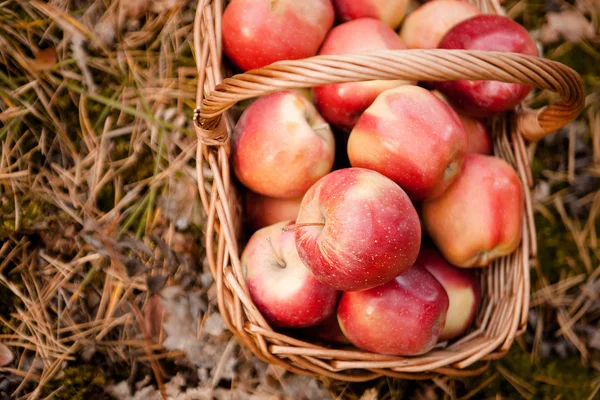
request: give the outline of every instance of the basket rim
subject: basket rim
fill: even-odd
[[[383,50],[353,54],[335,55],[319,55],[299,60],[284,60],[256,69],[237,74],[220,82],[200,101],[193,118],[199,138],[207,145],[223,144],[227,136],[219,125],[223,113],[240,101],[287,89],[308,88],[328,84],[387,79],[412,81],[489,80],[523,84],[555,92],[562,98],[555,103],[536,110],[519,107],[516,113],[517,130],[528,140],[537,140],[572,121],[580,114],[585,104],[585,91],[582,79],[577,72],[561,63],[540,57],[521,54],[493,51],[444,49],[405,49],[401,50]]]

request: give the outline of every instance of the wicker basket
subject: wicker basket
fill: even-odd
[[[221,25],[221,17],[224,5],[222,0],[200,0],[196,17],[194,44],[199,73],[198,106],[194,119],[199,141],[197,159],[200,195],[208,217],[206,232],[206,247],[209,266],[216,282],[219,310],[228,327],[242,343],[263,360],[299,374],[324,376],[347,381],[365,381],[384,375],[403,378],[424,379],[440,374],[455,376],[469,376],[481,373],[487,366],[487,360],[500,358],[507,352],[516,337],[525,330],[529,303],[529,261],[536,253],[536,236],[529,188],[532,181],[525,140],[536,140],[573,120],[583,108],[584,98],[583,83],[577,73],[561,64],[540,58],[511,53],[447,50],[406,50],[335,56],[322,56],[301,60],[280,62],[223,80]],[[539,110],[520,109],[492,120],[494,153],[507,161],[516,169],[525,189],[526,212],[522,223],[523,237],[521,244],[514,253],[498,260],[481,272],[482,300],[474,326],[468,334],[456,341],[440,345],[426,354],[416,357],[389,356],[340,347],[324,347],[276,332],[268,325],[249,297],[240,267],[240,208],[235,188],[231,181],[229,159],[229,137],[234,124],[227,110],[239,101],[284,89],[311,87],[324,84],[375,79],[393,79],[435,81],[463,79],[492,80],[526,84],[558,93],[561,99],[554,104]],[[485,13],[503,13],[497,3],[486,0],[478,5]],[[210,176],[203,170],[206,163],[210,170]]]

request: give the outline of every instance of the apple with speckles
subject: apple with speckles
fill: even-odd
[[[361,18],[372,18],[380,20],[391,28],[396,30],[406,13],[408,4],[408,0],[332,0],[338,19],[344,22]]]
[[[407,16],[402,26],[400,33],[400,37],[409,49],[432,49],[437,47],[440,41],[449,30],[458,23],[481,13],[476,6],[468,2],[461,0],[438,0],[425,3],[419,7]]]
[[[332,170],[335,153],[334,137],[329,126],[307,99],[299,93],[291,91],[283,91],[274,93],[257,99],[245,110],[235,127],[231,140],[232,164],[236,175],[240,182],[253,191],[270,197],[291,199],[301,196],[319,179]]]
[[[299,256],[319,281],[338,290],[350,291],[363,290],[383,284],[408,269],[415,261],[420,247],[421,229],[417,213],[407,194],[394,182],[377,172],[360,168],[347,168],[332,172],[321,179],[307,191],[303,199],[294,229]]]
[[[364,291],[342,293],[337,313],[341,329],[350,342],[359,348],[377,353],[404,356],[420,355],[429,351],[435,345],[444,326],[449,303],[449,299],[443,287],[429,272],[419,265],[415,265],[386,284]]]
[[[493,150],[493,146],[490,134],[483,120],[481,119],[473,118],[463,114],[456,110],[455,110],[464,127],[468,137],[468,142],[467,153],[487,154],[486,155],[492,154]],[[448,100],[439,91],[435,90],[431,92],[445,102],[449,104]]]
[[[351,133],[348,142],[348,156],[352,166],[366,168],[380,172],[401,186],[412,199],[418,201],[439,196],[451,185],[460,170],[466,151],[468,143],[467,135],[459,118],[452,108],[429,91],[420,87],[407,85],[392,89],[381,94],[361,116]]]
[[[284,221],[256,231],[247,244],[241,256],[241,266],[250,295],[255,305],[268,322],[274,326],[284,328],[302,328],[318,324],[326,320],[335,310],[340,293],[335,290],[320,283],[304,265],[300,259],[296,250],[294,232],[284,230],[286,226],[292,225],[294,221]]]
[[[431,238],[446,260],[457,267],[484,267],[497,258],[512,253],[520,243],[524,209],[524,196],[521,183],[514,169],[505,161],[496,157],[470,153],[465,159],[461,172],[455,182],[439,197],[422,203],[422,215],[425,227]]]
[[[314,101],[319,111],[328,122],[347,132],[350,131],[363,111],[370,106],[377,96],[385,90],[409,83],[401,80],[375,80],[364,82],[350,82],[325,85],[314,88]],[[362,18],[343,23],[330,31],[318,55],[346,54],[366,52],[380,50],[394,50],[406,48],[400,39],[393,30],[380,21],[372,18]]]
[[[225,9],[222,19],[222,31],[224,50],[225,54],[239,67],[244,70],[258,68],[282,60],[292,60],[304,58],[316,55],[327,33],[334,24],[334,10],[330,0],[232,0]]]
[[[444,287],[449,299],[449,305],[444,326],[439,338],[441,340],[449,340],[454,339],[466,332],[471,325],[476,314],[479,304],[481,296],[481,290],[479,282],[473,270],[460,269],[448,263],[434,246],[429,244],[423,245],[415,264],[424,267]]]
[[[519,53],[532,56],[538,56],[537,46],[525,28],[508,18],[500,15],[478,15],[456,25],[444,36],[438,47],[444,49],[480,50]],[[483,118],[513,109],[523,100],[531,90],[531,86],[520,84],[492,81],[481,81],[460,80],[456,81],[437,82],[433,85],[447,97],[460,112],[473,117]]]
[[[291,220],[295,220],[299,212],[302,196],[288,199],[275,198],[266,196],[250,191],[245,194],[244,201],[244,215],[248,224],[251,229],[256,230],[282,221]]]

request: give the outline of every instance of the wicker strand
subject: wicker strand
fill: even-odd
[[[438,81],[463,79],[474,80],[498,80],[511,83],[520,83],[556,92],[563,98],[556,103],[538,110],[520,110],[517,119],[518,129],[528,140],[537,140],[573,120],[583,109],[585,97],[583,82],[576,72],[562,64],[541,58],[514,53],[458,50],[435,50],[401,50],[343,55],[316,56],[302,60],[292,60],[282,61],[225,79],[202,101],[197,120],[198,136],[207,144],[223,143],[227,138],[222,129],[214,129],[220,125],[221,114],[239,101],[271,93],[277,90],[319,86],[325,84],[382,79],[399,79],[413,81]]]

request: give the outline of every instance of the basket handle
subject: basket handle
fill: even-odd
[[[450,80],[493,80],[511,83],[520,83],[555,92],[560,95],[561,100],[537,110],[519,109],[517,116],[517,128],[526,139],[535,141],[573,121],[584,108],[585,94],[582,80],[576,72],[563,64],[542,58],[515,53],[468,50],[434,50],[391,50],[354,54],[317,56],[299,60],[289,60],[281,61],[225,79],[202,101],[194,116],[194,122],[201,141],[207,145],[222,145],[228,137],[225,127],[221,122],[221,114],[239,101],[286,89],[313,87],[326,84],[373,80],[445,81]]]

